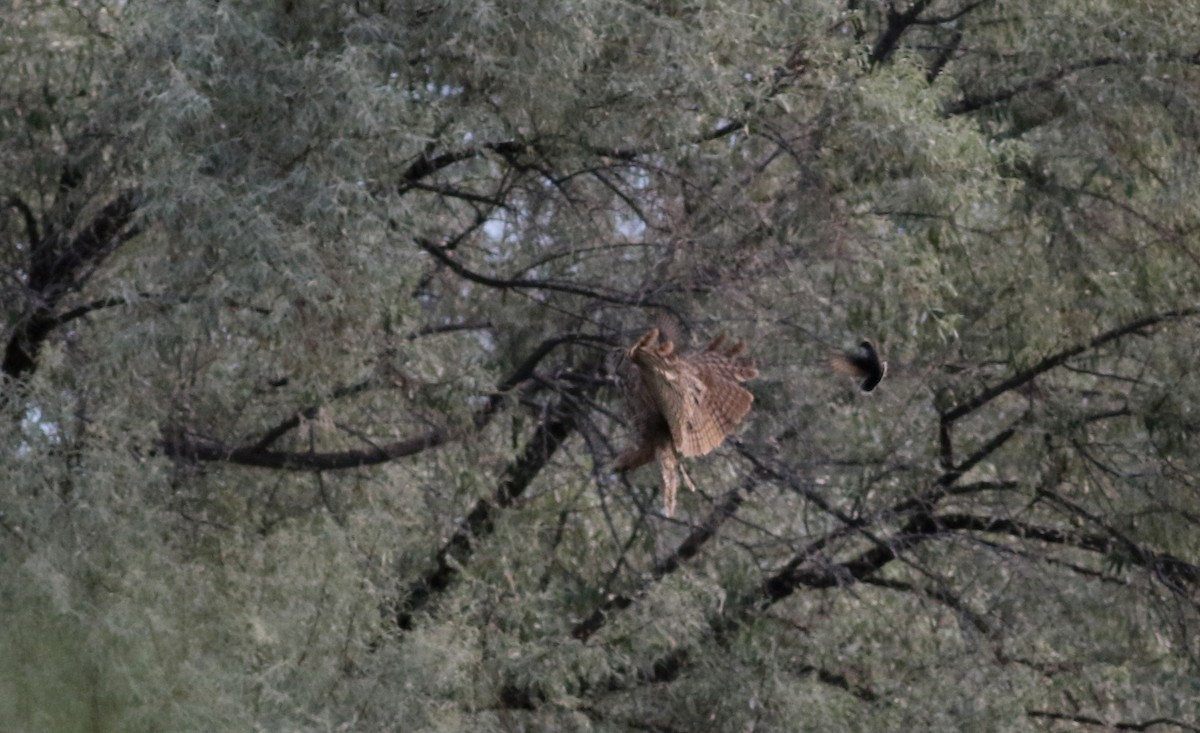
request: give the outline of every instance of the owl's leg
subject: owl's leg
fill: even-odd
[[[666,516],[669,517],[673,515],[676,503],[676,496],[678,484],[678,470],[681,464],[672,444],[668,444],[658,452],[664,491],[664,507]]]
[[[697,491],[696,487],[690,478],[682,461],[679,461],[678,464],[680,473],[681,473],[686,484],[692,492]]]

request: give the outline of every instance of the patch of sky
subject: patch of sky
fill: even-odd
[[[22,434],[28,434],[34,431],[39,431],[52,443],[58,443],[60,439],[58,426],[54,422],[45,420],[39,407],[30,407],[26,411],[21,421]],[[17,450],[17,456],[27,456],[32,449],[28,442],[22,441]]]

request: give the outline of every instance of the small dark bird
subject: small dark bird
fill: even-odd
[[[868,340],[863,340],[856,349],[847,351],[833,356],[830,360],[831,366],[839,373],[862,380],[860,387],[863,392],[868,393],[874,390],[887,373],[887,362],[880,360],[878,353],[872,342]]]

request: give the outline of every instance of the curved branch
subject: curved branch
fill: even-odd
[[[1200,732],[1200,726],[1173,718],[1161,717],[1137,722],[1127,721],[1112,723],[1096,717],[1079,714],[1072,714],[1046,710],[1028,709],[1026,713],[1027,717],[1069,722],[1077,724],[1118,730],[1145,731],[1158,726],[1171,726],[1183,730]]]
[[[375,465],[414,455],[462,437],[460,434],[437,426],[418,436],[364,449],[333,452],[289,451],[271,451],[266,448],[281,436],[299,425],[302,417],[315,413],[316,407],[311,406],[301,410],[269,429],[256,440],[236,447],[192,434],[180,429],[169,430],[158,446],[167,456],[203,462],[218,461],[254,467],[306,471],[340,470]],[[533,376],[537,365],[558,346],[568,343],[609,343],[605,339],[584,334],[567,334],[544,340],[523,363],[505,378],[472,417],[472,431],[481,430],[501,406],[507,393]],[[335,392],[336,397],[350,396],[368,388],[370,383],[358,383]]]
[[[1154,551],[1118,537],[1077,532],[1035,525],[1013,519],[984,517],[958,513],[935,516],[933,520],[937,527],[947,530],[962,531],[976,531],[1032,539],[1051,544],[1061,545],[1105,555],[1119,553],[1131,563],[1152,571],[1162,579],[1172,581],[1166,586],[1179,593],[1184,585],[1195,587],[1200,585],[1200,564],[1189,562],[1166,553]]]
[[[430,254],[456,274],[470,281],[489,287],[501,289],[534,289],[560,292],[587,297],[602,301],[621,305],[638,306],[652,306],[656,305],[641,298],[608,294],[563,282],[546,281],[524,278],[499,278],[481,274],[469,269],[456,260],[445,248],[423,238],[415,238],[416,245]]]
[[[181,433],[162,439],[159,445],[164,454],[170,457],[203,462],[218,461],[253,467],[307,471],[319,471],[336,470],[374,465],[413,455],[441,445],[451,440],[454,434],[440,428],[435,428],[422,435],[368,449],[336,452],[279,452],[260,449],[257,445],[233,447],[211,440]]]
[[[954,22],[984,5],[992,3],[995,0],[976,0],[966,4],[953,12],[944,15],[919,18],[913,22],[918,25],[940,25]]]
[[[943,108],[942,115],[947,116],[966,114],[1003,103],[1025,92],[1048,89],[1067,76],[1078,71],[1116,65],[1121,66],[1140,66],[1147,62],[1160,63],[1169,61],[1194,65],[1200,63],[1200,59],[1196,55],[1188,56],[1173,54],[1157,54],[1148,59],[1139,59],[1135,61],[1113,56],[1101,56],[1068,64],[1041,78],[1025,80],[1012,87],[998,91],[986,96],[967,96]]]
[[[956,594],[944,588],[923,587],[913,583],[887,578],[870,577],[862,579],[864,583],[878,587],[928,598],[945,606],[957,615],[965,619],[981,634],[988,636],[992,635],[995,631],[992,624],[982,615],[969,608],[966,602]]]
[[[1089,350],[1097,348],[1107,343],[1166,321],[1186,318],[1200,314],[1200,307],[1191,307],[1169,311],[1140,318],[1105,332],[1084,343],[1075,345],[1045,358],[1036,364],[981,392],[943,413],[942,419],[944,423],[948,424],[974,411],[999,396],[1025,384],[1042,374],[1063,364],[1071,358]]]
[[[946,117],[970,113],[1005,102],[1025,92],[1049,89],[1062,79],[1078,71],[1123,63],[1122,59],[1107,56],[1081,61],[1067,65],[1041,78],[1026,80],[1007,89],[1001,90],[990,95],[977,97],[967,96],[944,108],[942,114]]]
[[[477,147],[445,152],[431,157],[424,155],[409,165],[400,176],[402,182],[398,190],[403,193],[419,181],[457,163],[478,157],[488,152],[495,153],[517,168],[530,168],[519,160],[520,156],[530,154],[545,155],[546,145],[536,141],[507,140],[485,143]],[[586,151],[592,155],[613,160],[632,161],[648,153],[654,152],[657,148],[614,148],[602,146],[587,146]],[[695,137],[690,141],[694,144],[714,141],[743,128],[746,123],[742,120],[731,120]]]
[[[874,546],[851,560],[817,566],[808,565],[794,560],[763,584],[759,604],[768,606],[792,594],[798,587],[825,588],[861,581],[874,574],[899,557],[900,552],[950,531],[972,531],[1002,534],[1070,547],[1106,555],[1121,552],[1128,561],[1153,572],[1174,592],[1183,593],[1185,586],[1200,587],[1200,565],[1114,537],[1043,527],[1005,518],[980,517],[961,513],[934,515],[922,512],[916,515],[889,539],[876,541]]]
[[[799,587],[828,588],[855,583],[877,572],[899,557],[900,552],[936,536],[939,528],[928,513],[920,513],[912,518],[890,539],[875,541],[875,545],[854,558],[840,563],[829,563],[816,566],[790,562],[780,571],[763,583],[756,598],[748,599],[747,607],[757,606],[764,608],[788,597]]]
[[[97,299],[73,308],[47,320],[47,328],[56,328],[83,317],[97,311],[138,303],[157,300],[161,297],[149,292],[139,292],[137,295],[140,300],[132,300],[118,296]],[[188,302],[187,298],[169,299],[168,304],[179,304]]]

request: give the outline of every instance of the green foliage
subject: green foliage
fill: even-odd
[[[2,340],[0,453],[0,717],[16,730],[1038,730],[1053,726],[1185,730],[1200,726],[1200,526],[1196,354],[1200,346],[1200,113],[1195,46],[1200,20],[1188,2],[905,2],[223,2],[14,2],[0,12],[0,246]],[[678,329],[681,349],[726,332],[746,340],[761,372],[750,417],[732,441],[686,466],[699,491],[681,491],[677,516],[663,516],[656,468],[615,475],[612,461],[631,431],[622,418],[619,352],[653,324]],[[889,360],[889,376],[869,398],[827,368],[829,355],[868,336]]]

